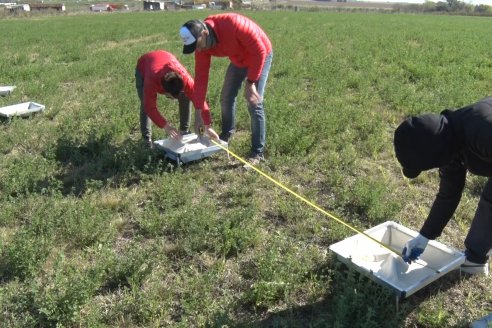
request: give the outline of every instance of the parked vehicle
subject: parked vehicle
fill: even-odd
[[[129,10],[129,9],[128,5],[108,3],[103,3],[105,4],[94,4],[90,6],[90,10],[94,12],[101,12],[105,11],[110,12],[117,10]]]
[[[213,2],[209,2],[208,7],[209,9],[216,10],[220,10],[225,9],[225,5],[223,4],[218,3],[211,1]]]

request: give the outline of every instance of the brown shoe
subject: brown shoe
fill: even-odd
[[[259,162],[265,161],[263,154],[252,154],[247,160],[248,164],[245,164],[243,167],[248,170],[251,169],[252,166],[256,166],[261,163]]]

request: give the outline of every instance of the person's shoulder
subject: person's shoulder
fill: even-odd
[[[440,177],[442,178],[451,176],[462,175],[467,170],[465,165],[464,162],[464,158],[462,153],[461,152],[457,152],[451,161],[445,165],[439,168]]]

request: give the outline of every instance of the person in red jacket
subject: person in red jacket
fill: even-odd
[[[143,139],[147,142],[149,146],[152,146],[151,133],[151,121],[159,127],[165,130],[170,137],[176,139],[180,139],[183,134],[189,133],[191,109],[190,99],[194,92],[194,81],[183,65],[172,54],[162,50],[157,50],[142,55],[138,60],[135,75],[137,93],[141,103],[140,110],[140,127]],[[180,124],[179,131],[168,122],[157,109],[157,94],[162,94],[169,98],[177,99],[179,103],[180,119]],[[195,132],[201,125],[211,125],[211,117],[208,105],[205,101],[200,108],[200,110],[195,112]]]
[[[195,52],[195,89],[191,99],[196,108],[204,108],[208,84],[211,57],[228,57],[231,61],[226,72],[221,93],[222,131],[219,138],[227,142],[235,131],[236,97],[244,81],[245,83],[245,95],[251,120],[252,141],[251,154],[248,160],[254,165],[265,159],[264,155],[266,133],[265,114],[263,104],[264,92],[273,57],[271,42],[263,30],[249,18],[233,13],[208,16],[204,21],[198,20],[190,20],[181,27],[180,34],[184,44],[183,53],[188,54]]]

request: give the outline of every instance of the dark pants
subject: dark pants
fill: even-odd
[[[146,114],[144,110],[143,97],[143,91],[144,81],[139,71],[137,69],[135,72],[136,87],[138,96],[140,100],[140,128],[143,139],[147,140],[151,140],[152,132],[151,128],[152,124],[151,120]],[[192,105],[190,101],[182,91],[178,97],[179,108],[180,124],[179,131],[184,134],[189,132],[191,113],[192,109]]]
[[[492,178],[489,178],[483,190],[479,203],[465,242],[467,259],[476,263],[486,263],[488,260],[488,253],[492,247]]]

